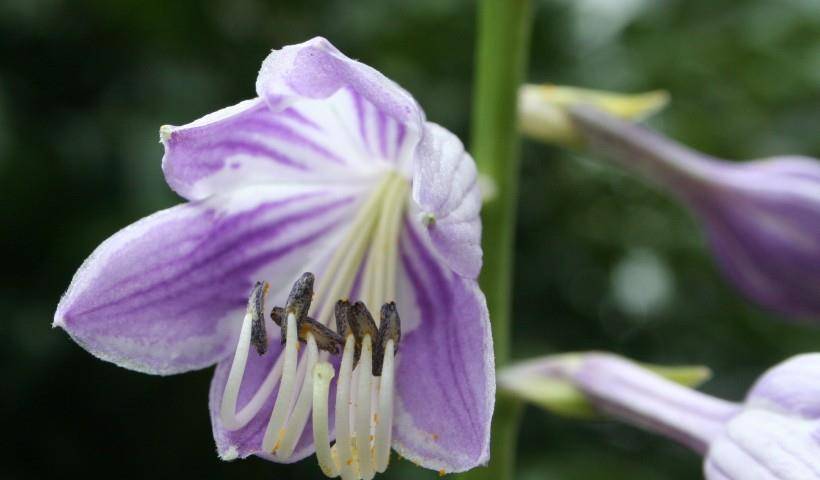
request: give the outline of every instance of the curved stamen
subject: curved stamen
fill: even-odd
[[[247,310],[242,325],[235,353],[224,392],[220,409],[220,414],[224,427],[228,430],[236,430],[245,426],[261,407],[270,392],[265,390],[268,383],[268,378],[255,394],[252,400],[237,415],[236,408],[239,393],[247,363],[248,353],[252,343],[261,356],[267,350],[267,340],[264,330],[264,300],[270,286],[265,282],[257,282],[251,292],[248,302]],[[279,374],[268,377],[274,377],[271,383],[275,382]],[[272,374],[276,371],[275,366],[271,373]]]
[[[346,337],[337,384],[335,412],[335,423],[336,445],[342,478],[354,478],[352,465],[354,460],[352,456],[351,437],[350,418],[349,413],[350,405],[351,380],[353,368],[353,359],[355,347],[355,337],[351,334]]]
[[[284,424],[291,409],[294,401],[294,384],[296,380],[296,371],[298,356],[297,348],[298,343],[295,313],[288,313],[286,321],[287,325],[285,348],[283,353],[284,359],[283,372],[280,387],[268,425],[263,438],[262,449],[268,452],[274,452],[278,448],[285,432]]]
[[[243,322],[235,354],[223,395],[220,413],[223,425],[229,430],[236,430],[242,426],[236,418],[235,412],[239,391],[244,374],[250,345],[251,335],[251,313],[246,313]]]
[[[317,459],[322,472],[328,477],[335,477],[339,475],[339,470],[333,458],[329,444],[328,425],[328,405],[329,387],[335,372],[331,364],[323,361],[315,365],[313,372],[313,434]]]
[[[390,452],[392,440],[392,432],[394,389],[394,342],[390,338],[385,347],[384,358],[380,383],[378,408],[375,437],[374,442],[376,450],[375,457],[376,471],[380,473],[385,472],[390,460]]]
[[[281,441],[279,448],[275,453],[278,458],[282,460],[287,460],[292,454],[295,448],[296,444],[305,428],[309,416],[311,412],[313,393],[313,380],[311,375],[318,358],[318,347],[313,334],[307,333],[307,352],[306,357],[302,361],[306,366],[306,372],[296,405],[293,411],[289,417],[285,426],[285,434]]]
[[[356,433],[356,444],[358,451],[359,470],[363,479],[370,480],[374,475],[373,463],[371,457],[370,441],[371,397],[372,365],[372,344],[370,334],[365,334],[362,341],[361,354],[358,369],[359,376],[355,417]]]

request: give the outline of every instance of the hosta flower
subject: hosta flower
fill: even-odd
[[[778,157],[741,163],[724,161],[694,151],[641,127],[620,120],[590,107],[570,108],[570,114],[590,148],[615,160],[626,168],[637,172],[678,196],[694,211],[704,225],[714,254],[725,275],[747,296],[762,305],[794,317],[820,320],[820,161],[806,157]]]
[[[258,97],[218,111],[182,127],[162,126],[163,168],[168,184],[188,202],[140,220],[106,240],[82,265],[59,305],[53,321],[92,354],[132,370],[165,375],[217,365],[210,392],[211,421],[219,455],[225,459],[257,455],[279,462],[294,462],[316,452],[326,474],[368,478],[387,467],[391,446],[403,456],[429,469],[460,472],[487,461],[494,394],[493,358],[487,310],[476,280],[481,265],[479,197],[474,162],[454,135],[429,121],[410,94],[375,70],[346,57],[323,38],[273,51],[263,64],[256,83]]]
[[[761,376],[742,403],[730,402],[686,388],[626,359],[611,354],[592,353],[575,357],[550,357],[534,362],[525,370],[511,370],[500,375],[500,384],[513,380],[505,376],[544,377],[568,384],[580,390],[598,411],[631,424],[669,437],[691,448],[704,456],[704,473],[707,480],[808,480],[820,478],[820,358],[820,354],[805,354],[794,357],[774,367]],[[517,382],[524,382],[527,378],[517,378]]]

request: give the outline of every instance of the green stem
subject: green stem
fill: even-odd
[[[505,365],[510,358],[510,333],[512,306],[512,275],[514,255],[514,240],[520,159],[520,139],[517,128],[517,91],[522,82],[526,70],[531,19],[531,0],[481,0],[478,14],[478,36],[472,141],[471,149],[481,173],[495,182],[496,196],[485,205],[482,212],[483,226],[484,267],[479,281],[486,295],[492,326],[497,367]],[[463,475],[462,478],[504,480],[513,478],[515,462],[515,448],[520,410],[518,401],[499,395],[495,408],[490,462],[488,468],[478,468]]]

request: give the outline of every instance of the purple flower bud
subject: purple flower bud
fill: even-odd
[[[527,372],[557,382],[564,381],[581,391],[598,411],[635,426],[666,436],[687,446],[704,456],[704,472],[707,480],[804,480],[820,478],[820,354],[807,354],[794,357],[769,370],[756,382],[743,404],[725,401],[682,386],[624,358],[612,354],[591,353],[580,356],[549,357],[527,363]],[[500,374],[500,385],[506,389],[506,380],[511,371],[520,376],[521,366],[513,366]],[[532,368],[541,364],[549,368]]]
[[[704,226],[715,257],[725,276],[747,296],[763,306],[793,317],[820,320],[820,162],[809,157],[787,156],[739,163],[720,160],[689,149],[647,129],[621,120],[590,107],[571,108],[571,115],[590,149],[606,155],[628,169],[634,171],[675,194],[691,208]]]

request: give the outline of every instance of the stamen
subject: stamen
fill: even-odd
[[[307,366],[299,368],[306,368],[306,372],[296,405],[293,411],[289,417],[285,426],[285,433],[278,450],[274,447],[275,453],[280,460],[287,460],[291,456],[300,437],[305,428],[311,410],[313,393],[312,391],[313,387],[312,373],[318,358],[318,348],[312,333],[307,333],[307,351],[306,358],[301,361]]]
[[[256,282],[249,299],[248,312],[252,318],[251,342],[260,356],[265,354],[267,350],[267,338],[265,326],[264,311],[264,300],[267,295],[270,285],[266,282]]]
[[[327,362],[320,362],[315,367],[313,371],[313,434],[317,459],[322,472],[328,477],[335,477],[339,475],[339,470],[333,458],[329,444],[328,423],[328,405],[329,387],[335,372],[331,364]]]
[[[395,302],[390,302],[382,305],[380,312],[380,324],[378,332],[378,339],[374,349],[373,372],[373,376],[380,376],[382,371],[382,365],[386,349],[386,345],[389,340],[393,340],[394,348],[397,348],[401,338],[401,328],[400,321]]]
[[[317,458],[324,473],[329,476],[341,475],[343,479],[372,479],[376,472],[384,472],[390,460],[395,374],[395,360],[401,335],[398,315],[392,302],[383,305],[379,327],[365,306],[395,299],[399,237],[410,184],[399,174],[386,174],[365,201],[344,236],[342,247],[336,250],[325,268],[319,290],[323,296],[312,306],[314,275],[305,272],[293,286],[284,308],[274,307],[270,315],[274,323],[280,327],[284,349],[256,394],[239,414],[233,415],[250,345],[261,355],[267,350],[267,339],[261,303],[249,309],[243,324],[221,411],[226,427],[240,428],[254,417],[279,382],[279,389],[262,442],[262,449],[282,460],[290,459],[313,411],[313,434]],[[329,443],[328,404],[329,389],[334,373],[332,365],[326,362],[329,354],[338,354],[341,349],[342,356],[337,383],[335,405],[336,443],[332,448]],[[353,304],[342,299],[334,304],[331,300],[349,295],[366,255],[366,262],[359,289],[360,301]],[[298,352],[299,341],[307,344],[306,354],[300,360]],[[326,326],[332,316],[336,317],[336,332]]]
[[[284,308],[278,306],[274,306],[272,310],[270,315],[272,320],[276,325],[280,327],[280,340],[282,345],[284,345],[286,341],[287,337],[287,326],[285,310]]]
[[[401,337],[401,324],[395,301],[383,304],[380,311],[379,341],[376,350],[380,355],[374,362],[374,375],[380,375],[380,386],[377,412],[378,420],[374,437],[375,451],[374,460],[377,472],[381,473],[385,471],[389,463],[392,438],[393,404],[394,398],[394,358],[397,353]]]
[[[314,275],[309,272],[304,272],[294,284],[288,297],[285,309],[286,313],[295,315],[297,320],[301,319],[308,314],[311,304],[313,296]]]
[[[300,341],[306,341],[303,339],[312,337],[320,350],[324,350],[331,354],[335,355],[339,353],[340,349],[344,342],[342,336],[324,325],[308,317],[304,317],[299,324],[299,337]]]
[[[350,406],[351,380],[353,368],[353,359],[355,347],[355,340],[352,334],[347,335],[341,361],[337,384],[335,414],[335,423],[336,445],[342,478],[354,478],[352,465],[354,460],[352,456],[350,418],[349,414]]]
[[[359,373],[356,412],[356,443],[358,450],[358,457],[360,474],[364,480],[371,480],[374,475],[374,470],[370,452],[371,385],[372,375],[372,348],[371,333],[366,333],[362,339],[361,355],[358,369]]]
[[[380,383],[379,398],[375,437],[374,442],[376,450],[375,457],[376,471],[380,473],[384,472],[389,464],[392,439],[393,405],[394,397],[394,348],[395,344],[393,339],[388,339],[385,348]]]
[[[309,333],[313,335],[319,349],[334,355],[338,354],[343,343],[343,337],[321,323],[307,316],[303,316],[302,318],[297,320],[298,335],[298,340],[302,343],[306,343],[307,336]],[[274,323],[282,328],[282,343],[285,344],[286,332],[287,328],[283,321],[285,317],[285,309],[280,307],[274,307],[271,313],[271,317]]]
[[[341,298],[351,287],[363,258],[370,237],[377,218],[379,209],[383,207],[385,193],[392,191],[396,182],[408,183],[398,175],[386,175],[371,195],[365,202],[349,228],[349,232],[341,244],[345,247],[336,250],[327,267],[324,278],[319,290],[325,293],[327,299]],[[316,318],[321,319],[329,318],[333,306],[330,301],[324,301]]]
[[[284,431],[284,424],[287,416],[291,409],[294,399],[294,384],[296,380],[296,371],[298,355],[297,348],[298,341],[297,337],[296,320],[294,313],[287,314],[286,331],[287,337],[283,354],[284,358],[283,372],[279,390],[263,440],[262,449],[268,452],[273,452],[279,448]]]
[[[350,313],[348,319],[349,325],[356,340],[356,347],[354,359],[354,368],[358,363],[361,353],[362,343],[365,336],[369,335],[371,339],[376,339],[378,335],[378,329],[372,316],[364,303],[359,301],[352,305],[349,311]]]
[[[378,227],[368,253],[365,273],[362,283],[362,296],[365,301],[374,304],[387,300],[395,300],[395,285],[398,238],[409,185],[406,181],[399,181],[391,186],[390,196],[386,199],[379,218]]]
[[[239,392],[246,367],[248,352],[252,342],[259,353],[263,354],[267,347],[267,343],[264,333],[264,298],[268,291],[269,285],[265,282],[257,282],[251,291],[236,350],[224,391],[220,411],[222,422],[226,429],[233,430],[240,428],[244,425],[235,414]],[[260,337],[257,324],[261,317],[262,332]]]

